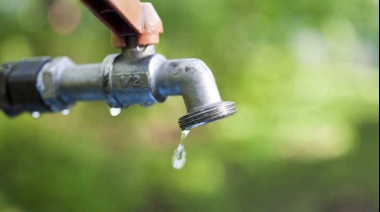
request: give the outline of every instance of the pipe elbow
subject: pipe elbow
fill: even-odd
[[[183,59],[179,60],[170,60],[163,63],[163,64],[156,73],[155,77],[158,95],[165,98],[169,96],[182,96],[184,100],[188,113],[179,120],[179,124],[182,130],[190,130],[196,127],[221,119],[234,115],[236,112],[235,104],[232,102],[223,102],[220,95],[214,76],[209,68],[203,61],[196,59]]]
[[[198,59],[180,59],[178,60],[170,60],[165,62],[158,71],[156,78],[158,94],[165,97],[172,96],[182,96],[183,98],[188,112],[191,112],[203,107],[222,101],[212,72],[204,62]]]

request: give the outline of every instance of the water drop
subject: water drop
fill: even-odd
[[[137,51],[142,52],[146,50],[147,46],[142,45],[138,45],[137,47]]]
[[[120,115],[122,110],[120,109],[122,108],[118,108],[112,107],[111,106],[110,111],[111,116],[115,117]]]
[[[174,152],[172,159],[172,164],[173,168],[179,170],[183,168],[186,162],[186,152],[184,144],[184,142],[187,136],[190,132],[189,130],[185,130],[187,131],[182,131],[181,140],[179,145],[175,151]]]
[[[33,118],[37,119],[41,117],[41,113],[39,112],[32,112],[31,115]]]
[[[186,153],[185,149],[183,145],[179,145],[177,149],[175,150],[172,161],[173,168],[178,170],[183,168],[186,162]]]
[[[65,109],[60,112],[65,116],[69,115],[71,113],[70,109]]]

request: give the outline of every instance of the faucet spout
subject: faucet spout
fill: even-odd
[[[182,59],[180,60],[170,60],[165,62],[155,74],[156,89],[159,96],[163,98],[170,96],[182,96],[186,106],[188,114],[180,118],[179,123],[182,130],[189,130],[196,127],[221,119],[234,115],[236,112],[236,108],[234,102],[223,102],[220,95],[214,76],[208,66],[203,61],[196,59]]]

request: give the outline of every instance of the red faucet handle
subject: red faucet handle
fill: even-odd
[[[126,45],[124,37],[129,36],[136,35],[138,39],[137,43],[140,45],[151,45],[159,43],[159,34],[163,33],[163,28],[162,21],[151,3],[142,3],[138,0],[82,0],[83,3],[92,11],[94,15],[98,17],[113,33],[112,39],[114,47],[125,47]]]

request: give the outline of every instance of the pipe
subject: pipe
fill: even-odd
[[[183,59],[181,60],[171,60],[167,61],[161,66],[159,71],[155,75],[157,85],[158,93],[163,96],[177,96],[179,95],[183,97],[188,112],[196,110],[201,107],[222,101],[213,74],[203,61],[196,59]]]
[[[179,123],[182,130],[188,130],[236,114],[236,109],[234,103],[230,102],[223,102],[220,96],[215,79],[211,71],[205,63],[198,59],[183,59],[179,60],[172,60],[166,61],[155,75],[158,92],[163,97],[182,95],[188,112],[188,114],[179,119]]]
[[[61,76],[59,90],[70,102],[83,101],[89,101],[104,100],[105,97],[103,89],[102,70],[102,64],[93,64],[87,65],[75,66],[71,68],[66,69]]]
[[[138,104],[146,107],[158,103],[162,103],[170,96],[182,96],[184,100],[188,113],[179,120],[181,130],[188,130],[232,115],[236,113],[234,102],[222,102],[213,74],[206,64],[200,60],[196,59],[167,60],[161,55],[155,54],[154,46],[141,47],[124,49],[123,53],[119,55],[109,55],[102,64],[76,65],[66,57],[57,58],[43,65],[38,66],[41,70],[33,70],[31,76],[35,76],[37,89],[43,102],[28,102],[28,104],[39,105],[43,108],[49,108],[50,113],[67,109],[79,101],[92,101],[97,100],[106,101],[110,107],[123,108]],[[0,95],[0,108],[9,110],[12,105],[12,97]],[[5,72],[0,70],[0,90],[8,87],[1,84],[14,70]],[[31,108],[24,104],[22,109],[18,108],[18,112],[44,112],[35,107]],[[22,96],[26,94],[22,91],[15,96]],[[5,90],[0,93],[7,93],[11,91]]]

